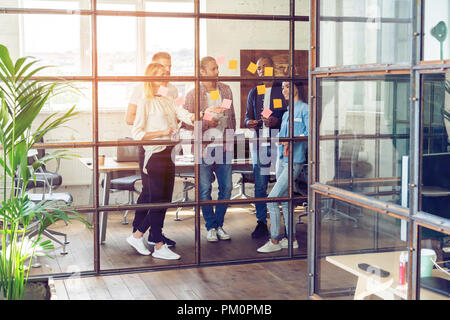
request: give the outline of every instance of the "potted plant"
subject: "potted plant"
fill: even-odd
[[[71,156],[66,150],[59,150],[48,154],[29,166],[27,162],[29,150],[48,132],[59,127],[77,114],[74,110],[75,106],[71,107],[68,111],[62,114],[53,113],[44,120],[36,129],[32,129],[32,124],[49,98],[65,91],[70,87],[69,83],[62,80],[50,81],[36,78],[36,73],[50,66],[37,67],[35,58],[28,57],[22,57],[13,62],[7,48],[0,44],[0,141],[1,145],[0,170],[2,169],[2,191],[0,209],[0,234],[1,238],[0,265],[0,298],[11,300],[23,299],[26,291],[30,269],[34,257],[38,255],[46,255],[46,251],[54,248],[50,240],[43,240],[40,233],[49,226],[59,220],[69,221],[75,219],[83,222],[89,225],[80,215],[72,210],[66,205],[62,205],[54,201],[42,201],[38,203],[32,202],[25,193],[28,183],[36,183],[35,173],[38,168],[53,159],[64,158]],[[38,228],[37,235],[31,239],[27,236],[32,226]]]

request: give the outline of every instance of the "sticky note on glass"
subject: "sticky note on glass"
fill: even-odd
[[[269,77],[273,76],[273,67],[265,67],[264,74],[266,76],[271,76]]]
[[[214,90],[216,91],[210,91],[210,96],[211,100],[218,100],[220,99],[220,95],[218,90]]]
[[[229,69],[236,70],[238,67],[238,61],[236,60],[229,60]]]
[[[270,109],[266,108],[265,108],[261,114],[264,118],[269,118],[269,117],[272,113],[272,111]]]
[[[223,108],[230,109],[232,102],[232,100],[228,99],[224,99],[222,105]]]
[[[217,64],[224,64],[226,60],[226,57],[223,55],[218,55],[217,57],[216,55],[216,60]]]
[[[158,90],[157,94],[163,96],[167,96],[168,92],[168,88],[163,86],[160,86]]]
[[[203,115],[203,120],[205,120],[209,121],[213,119],[214,114],[209,112],[205,112],[204,117]]]
[[[185,104],[185,98],[183,97],[179,97],[175,100],[176,106],[181,106]]]
[[[273,107],[276,108],[282,108],[282,100],[280,99],[273,99]]]
[[[252,62],[251,61],[247,69],[247,70],[253,74],[257,71],[257,65]]]
[[[258,95],[261,95],[266,93],[266,89],[265,85],[258,85],[257,87],[257,91]]]

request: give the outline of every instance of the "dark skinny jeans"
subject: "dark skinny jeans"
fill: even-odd
[[[171,155],[172,147],[167,147],[163,151],[152,154],[146,165],[147,173],[146,175],[141,171],[143,187],[142,191],[137,201],[138,204],[150,203],[154,204],[159,203],[171,202],[173,192],[175,176],[175,165],[171,159]],[[146,209],[136,210],[133,222],[133,232],[138,230],[144,234],[149,228],[154,242],[163,242],[162,229],[167,209]]]

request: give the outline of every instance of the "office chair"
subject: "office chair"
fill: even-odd
[[[112,172],[112,178],[110,182],[110,191],[114,192],[119,191],[128,191],[128,200],[127,204],[130,205],[135,203],[134,198],[134,193],[138,192],[135,187],[135,183],[142,179],[140,174],[138,174],[134,171],[126,171],[122,172]],[[128,214],[129,210],[126,210],[123,216],[122,224],[128,224],[126,218]],[[104,189],[104,179],[102,182],[102,186]]]
[[[181,172],[176,174],[178,177],[183,178],[183,188],[182,192],[183,194],[182,198],[179,199],[173,202],[183,202],[190,201],[188,192],[194,188],[195,186],[195,182],[192,182],[187,179],[195,179],[195,172]],[[178,207],[175,216],[174,221],[182,221],[179,217],[179,212],[181,211],[182,207]],[[211,180],[212,184],[215,180],[215,174],[213,174]]]
[[[138,192],[135,187],[135,183],[142,179],[140,173],[135,171],[121,171],[119,172],[112,172],[112,175],[110,183],[110,189],[112,192],[119,191],[128,191],[128,204],[130,205],[135,203],[134,198],[134,193]],[[118,146],[116,150],[116,162],[139,162],[139,146]],[[126,218],[128,214],[129,210],[126,210],[123,216],[122,224],[128,224]],[[120,141],[133,141],[133,139],[129,137],[118,139]],[[102,181],[102,185],[104,188],[104,181]]]
[[[32,180],[28,182],[25,193],[26,193],[31,201],[36,204],[42,201],[59,201],[63,202],[67,205],[71,205],[73,201],[72,195],[66,192],[55,192],[53,191],[62,184],[62,176],[58,173],[60,166],[60,159],[56,159],[57,163],[56,170],[53,172],[48,170],[44,164],[38,168],[35,174],[36,178],[36,183]],[[61,253],[63,255],[67,254],[66,247],[69,242],[67,239],[67,234],[53,230],[45,229],[41,233],[61,245],[63,249]],[[29,154],[28,164],[32,165],[36,161],[45,156],[45,149],[39,149],[35,150],[31,150]],[[40,226],[39,223],[34,224],[35,230],[30,232],[29,237],[31,237],[37,234]],[[56,238],[55,236],[61,236],[65,239],[62,241]],[[17,181],[17,178],[15,178],[16,185],[21,184],[21,181]],[[42,192],[36,192],[36,189],[42,189]],[[43,138],[39,141],[43,144]],[[33,189],[33,193],[29,191]]]
[[[178,177],[183,178],[183,183],[182,198],[179,199],[174,202],[183,202],[190,201],[188,192],[194,188],[195,187],[195,183],[188,180],[191,179],[195,179],[195,173],[193,172],[188,172],[184,173],[181,173],[177,174]],[[183,207],[178,207],[176,211],[175,217],[174,220],[176,221],[180,221],[179,217],[179,213],[182,208]]]

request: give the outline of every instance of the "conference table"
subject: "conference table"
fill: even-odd
[[[116,161],[114,157],[105,157],[104,164],[100,165],[98,169],[100,174],[99,181],[103,180],[103,191],[101,195],[101,205],[106,206],[109,204],[109,200],[111,187],[111,177],[114,172],[129,171],[139,171],[139,163],[132,161],[128,162]],[[177,156],[175,160],[175,174],[178,176],[185,173],[194,172],[194,160],[192,156]],[[233,159],[233,170],[252,170],[251,159]],[[106,238],[107,220],[108,212],[100,212],[100,243],[104,243]],[[80,162],[93,173],[93,162],[91,157],[87,158],[79,158]],[[94,176],[92,173],[92,182],[90,188],[89,204],[92,205],[93,201],[93,196]],[[93,219],[93,215],[92,213],[88,215],[88,220],[92,223]]]

